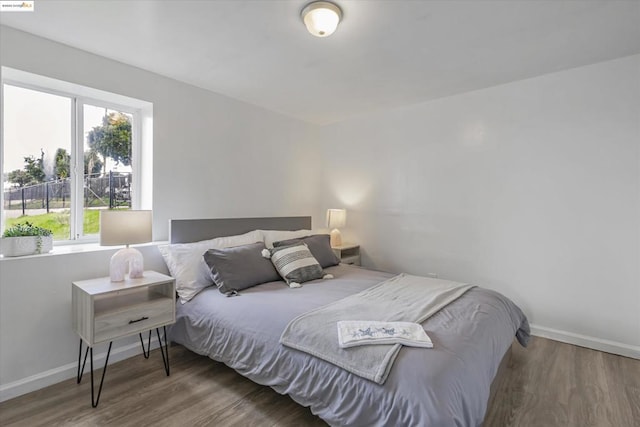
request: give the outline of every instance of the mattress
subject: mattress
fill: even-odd
[[[325,270],[336,278],[306,282],[302,288],[289,288],[281,281],[267,283],[244,290],[236,297],[226,297],[214,287],[207,288],[186,304],[177,303],[176,322],[169,330],[169,339],[195,352],[226,364],[254,382],[269,386],[281,394],[287,394],[299,404],[310,407],[312,412],[334,426],[480,426],[484,418],[491,384],[503,356],[515,337],[525,345],[529,332],[527,320],[519,308],[507,298],[491,290],[475,287],[425,321],[423,326],[435,346],[431,349],[402,347],[385,383],[380,385],[350,373],[330,363],[280,344],[279,339],[287,324],[298,315],[361,291],[389,278],[392,274],[342,264]]]

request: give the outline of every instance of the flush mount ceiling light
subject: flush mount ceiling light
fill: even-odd
[[[309,32],[313,35],[319,37],[326,37],[332,34],[336,29],[342,17],[342,11],[336,4],[325,1],[317,1],[311,3],[304,7],[301,13],[301,16]]]

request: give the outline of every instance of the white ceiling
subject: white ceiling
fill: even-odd
[[[640,52],[640,1],[599,1],[519,0],[503,1],[335,0],[344,11],[344,19],[333,36],[321,39],[308,34],[299,15],[307,0],[207,0],[195,1],[103,0],[67,1],[37,0],[34,13],[1,13],[0,23],[148,70],[313,123],[323,124],[365,112],[411,104]]]

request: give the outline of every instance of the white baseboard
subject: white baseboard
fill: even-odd
[[[76,377],[78,368],[77,361],[71,363],[36,374],[22,379],[5,384],[0,385],[0,402],[52,385],[65,380]],[[109,364],[113,363],[138,355],[142,353],[141,344],[138,342],[112,349],[109,358]],[[104,366],[104,362],[106,355],[106,351],[99,354],[94,354],[94,368],[99,369]],[[158,340],[154,337],[151,342],[151,349],[158,348]],[[88,374],[89,367],[89,363],[86,364],[84,380]]]
[[[531,334],[537,336],[579,346],[632,358],[640,359],[640,346],[635,346],[622,343],[564,331],[554,329],[531,324]]]

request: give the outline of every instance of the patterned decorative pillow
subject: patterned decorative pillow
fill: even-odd
[[[312,280],[333,278],[331,274],[325,275],[321,266],[311,253],[305,243],[287,246],[283,246],[270,249],[266,249],[262,251],[263,256],[270,259],[278,272],[290,287],[300,287],[300,284]]]
[[[330,245],[330,236],[327,234],[318,234],[314,235],[286,240],[273,242],[273,247],[289,246],[302,243],[306,244],[310,252],[323,268],[334,266],[339,264],[340,260],[333,251]]]

